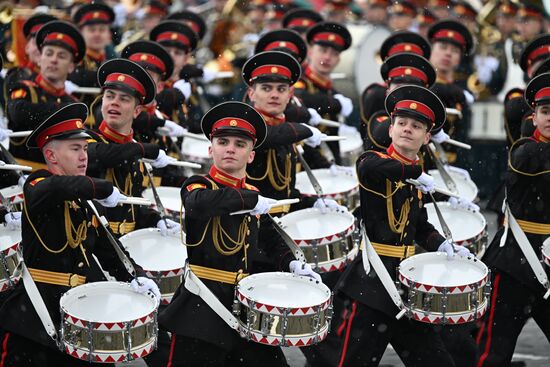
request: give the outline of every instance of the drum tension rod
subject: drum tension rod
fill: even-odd
[[[442,294],[442,319],[441,323],[442,325],[446,325],[448,322],[448,320],[446,316],[446,312],[448,296],[447,297],[448,289],[447,287],[443,287]]]
[[[288,342],[286,338],[288,326],[288,308],[284,308],[283,315],[283,325],[281,335],[282,333],[282,339],[281,343],[284,347],[288,347]]]
[[[124,325],[125,325],[125,333],[124,337],[126,342],[127,350],[127,361],[131,361],[134,360],[131,350],[132,350],[132,346],[131,329],[132,323],[131,321],[127,321]]]
[[[88,344],[88,362],[91,363],[93,362],[94,347],[93,338],[93,322],[88,321],[87,324]]]
[[[12,290],[15,285],[10,275],[10,273],[6,257],[3,251],[0,251],[0,260],[1,264],[0,269],[2,277],[6,279],[8,283],[8,288]]]

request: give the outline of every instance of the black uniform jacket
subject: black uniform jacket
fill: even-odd
[[[183,204],[185,208],[185,225],[188,230],[186,239],[189,264],[233,272],[255,273],[253,265],[257,256],[266,252],[279,266],[279,270],[288,271],[288,266],[293,257],[288,248],[284,246],[268,218],[251,215],[229,215],[231,212],[254,208],[258,200],[258,192],[256,188],[239,179],[226,175],[213,167],[208,176],[193,176],[184,183],[181,193]],[[189,292],[182,284],[178,289],[172,301],[159,317],[159,322],[162,327],[176,334],[198,339],[229,349],[233,348],[240,338],[237,332],[229,327],[201,298]],[[234,295],[234,285],[208,280],[202,280],[206,285],[230,311]],[[235,244],[232,240],[237,242],[241,231],[242,246]]]

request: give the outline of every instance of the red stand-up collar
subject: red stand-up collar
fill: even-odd
[[[220,184],[238,189],[245,187],[246,179],[246,175],[244,178],[240,179],[234,177],[222,172],[212,165],[209,172],[209,176],[215,181]]]
[[[31,61],[27,61],[29,62],[25,65],[25,69],[26,68],[33,72],[38,74],[40,71],[39,67]]]
[[[538,142],[548,143],[550,140],[550,139],[547,138],[543,136],[540,132],[538,128],[537,128],[534,133],[533,136],[537,141]]]
[[[309,65],[306,65],[305,70],[305,74],[307,78],[311,80],[314,84],[320,88],[324,89],[329,90],[333,88],[332,84],[332,80],[314,72],[310,67]]]
[[[286,120],[286,118],[284,114],[283,115],[278,117],[274,116],[271,115],[257,108],[255,109],[261,114],[267,125],[271,126],[275,126],[283,124]]]
[[[388,148],[387,151],[388,155],[394,159],[395,159],[407,165],[414,165],[419,164],[419,159],[412,160],[404,156],[396,151],[392,143]]]
[[[39,73],[35,79],[35,82],[43,89],[48,93],[54,96],[59,97],[66,95],[66,94],[64,86],[61,88],[56,88],[40,74]]]
[[[102,52],[94,51],[90,49],[86,49],[86,56],[92,60],[97,62],[101,63],[106,60],[106,56],[105,52]]]
[[[122,144],[133,142],[133,131],[128,135],[124,135],[117,132],[109,127],[105,121],[103,120],[99,127],[99,130],[102,134],[104,136],[115,143]]]

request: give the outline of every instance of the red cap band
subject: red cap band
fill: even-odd
[[[145,8],[145,13],[148,14],[157,14],[163,16],[164,16],[167,14],[167,10],[164,8],[152,6],[150,5]]]
[[[549,55],[550,53],[550,45],[544,45],[537,48],[530,53],[529,53],[527,61],[529,65],[533,63],[536,59],[542,56]]]
[[[145,88],[138,80],[127,74],[121,73],[111,73],[106,77],[105,83],[113,82],[120,83],[124,84],[137,91],[143,98],[146,94]]]
[[[435,113],[426,105],[417,101],[411,100],[402,100],[395,105],[394,112],[404,109],[405,110],[413,110],[423,115],[433,123],[435,122]]]
[[[499,7],[499,11],[504,14],[508,15],[512,15],[512,16],[516,15],[517,12],[517,8],[513,7],[508,4],[503,4]]]
[[[61,42],[65,44],[70,47],[75,55],[78,53],[78,49],[76,43],[71,37],[66,34],[57,32],[53,32],[51,33],[50,33],[46,36],[44,41],[54,41]]]
[[[456,5],[453,10],[454,10],[455,13],[459,15],[464,16],[475,18],[477,14],[474,12],[469,8],[464,6],[465,5],[459,4],[461,5]]]
[[[163,32],[158,35],[156,39],[157,42],[168,41],[176,41],[181,43],[188,47],[190,46],[190,40],[184,35],[180,33],[176,32]]]
[[[199,34],[200,32],[200,27],[197,23],[190,20],[187,20],[183,21],[185,25],[189,26],[196,34]]]
[[[294,18],[296,19],[292,19],[288,24],[288,27],[310,27],[316,23],[312,20],[308,18]]]
[[[252,124],[245,120],[239,118],[233,117],[227,117],[217,121],[213,124],[210,136],[212,137],[216,135],[217,131],[221,128],[226,127],[230,127],[242,129],[254,140],[256,136],[256,130]]]
[[[521,18],[530,17],[538,18],[542,18],[542,14],[540,12],[533,9],[520,8],[517,15]]]
[[[271,43],[270,43],[265,47],[264,51],[268,51],[277,48],[286,48],[297,54],[299,54],[299,50],[297,46],[295,44],[288,41],[276,41]]]
[[[154,66],[161,70],[162,74],[166,72],[166,67],[162,60],[154,55],[146,53],[135,53],[129,57],[129,60],[140,63],[146,63]]]
[[[400,43],[393,46],[392,46],[388,52],[388,56],[391,56],[395,54],[406,52],[408,52],[416,54],[420,56],[424,56],[424,52],[421,47],[415,44],[411,43]]]
[[[281,65],[276,65],[272,64],[270,65],[263,65],[253,70],[251,74],[250,81],[251,81],[255,78],[262,76],[278,75],[286,77],[289,79],[292,79],[292,75],[291,70]]]
[[[341,47],[345,47],[345,40],[339,35],[335,33],[329,32],[320,32],[316,34],[315,34],[312,40],[313,42],[317,42],[321,41],[333,43]]]
[[[44,24],[45,23],[43,23],[35,25],[30,29],[29,34],[29,35],[33,35],[33,34],[37,33]]]
[[[549,98],[550,96],[550,87],[544,87],[546,88],[541,88],[535,95],[535,96],[534,100],[535,104],[542,99]]]
[[[98,20],[102,21],[106,23],[110,23],[112,21],[111,20],[108,13],[103,11],[92,11],[83,15],[79,23],[81,26],[89,21],[94,21]]]
[[[415,16],[415,10],[409,7],[398,3],[399,4],[394,4],[394,5],[390,7],[389,12],[395,14],[407,14],[413,16]]]
[[[444,39],[451,39],[457,42],[464,47],[466,46],[466,42],[463,36],[458,32],[454,30],[446,29],[442,29],[444,30],[440,30],[434,34],[432,38],[433,40]]]
[[[46,129],[38,135],[36,139],[37,147],[41,149],[45,144],[49,141],[50,137],[68,131],[82,129],[85,127],[81,119],[70,119],[72,120],[67,120],[56,124]]]
[[[388,73],[388,79],[391,79],[397,77],[412,77],[416,78],[420,80],[426,84],[428,83],[428,78],[426,74],[421,70],[413,67],[397,67],[393,69]]]

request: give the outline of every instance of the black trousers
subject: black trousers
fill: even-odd
[[[149,367],[182,367],[233,366],[246,367],[250,366],[273,367],[288,367],[285,357],[280,347],[269,346],[253,342],[249,342],[244,339],[236,347],[229,351],[218,345],[195,339],[173,334],[170,338],[165,330],[159,330],[159,337],[157,350],[145,358]]]
[[[73,357],[59,350],[47,347],[24,337],[8,332],[3,332],[0,341],[0,367],[84,367],[93,365],[98,366],[114,366],[114,364],[105,363],[97,364],[91,364],[87,362]]]
[[[391,344],[403,363],[408,367],[443,367],[454,367],[455,365],[444,345],[439,334],[435,332],[432,325],[423,323],[405,318],[398,320],[355,300],[349,303],[350,307],[337,314],[335,320],[336,333],[341,337],[341,345],[337,366],[378,366],[388,345]]]
[[[493,270],[493,287],[491,295],[491,304],[479,331],[476,341],[478,345],[480,354],[476,367],[496,366],[501,367],[510,365],[518,338],[527,321],[532,317],[550,342],[550,301],[544,300],[542,292],[536,292],[522,284],[505,273]]]
[[[478,349],[474,335],[477,333],[477,324],[474,322],[464,324],[456,325],[435,326],[434,329],[438,331],[447,350],[450,354],[454,362],[456,367],[470,367],[475,366],[475,363],[478,357]]]

